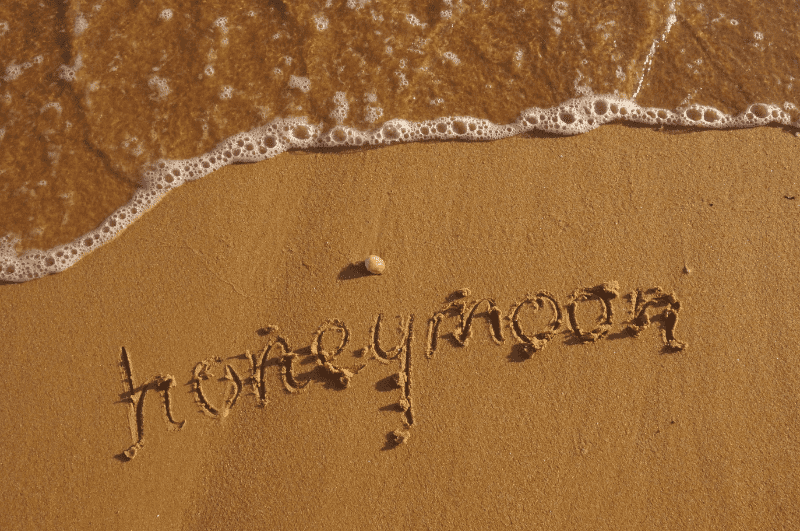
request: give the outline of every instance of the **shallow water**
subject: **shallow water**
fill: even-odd
[[[3,2],[0,12],[0,168],[0,249],[0,280],[22,281],[62,270],[111,238],[159,200],[168,190],[232,162],[263,160],[291,148],[351,146],[431,139],[493,139],[536,129],[563,134],[576,134],[615,121],[725,128],[778,123],[798,127],[799,48],[796,44],[800,15],[794,3],[605,1],[396,1],[330,0],[295,4],[276,1],[180,1],[115,0],[87,3],[75,0],[62,3]]]

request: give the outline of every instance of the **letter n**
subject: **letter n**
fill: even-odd
[[[678,319],[678,313],[681,308],[681,304],[674,294],[666,294],[660,287],[646,289],[639,289],[633,294],[634,300],[633,317],[627,329],[633,336],[638,338],[643,331],[651,325],[651,319],[647,312],[648,308],[656,306],[666,306],[661,315],[664,325],[661,336],[667,350],[676,351],[683,350],[688,346],[685,342],[678,340],[675,336],[675,330]]]

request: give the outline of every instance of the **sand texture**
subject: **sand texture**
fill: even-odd
[[[799,139],[779,128],[714,132],[607,126],[576,138],[516,138],[490,143],[428,143],[349,152],[287,153],[260,164],[233,166],[172,192],[132,227],[64,273],[17,285],[0,285],[0,341],[3,357],[0,459],[3,483],[2,529],[713,529],[799,529],[800,289],[797,282],[800,235]],[[383,275],[368,275],[362,261],[372,253],[386,260]]]

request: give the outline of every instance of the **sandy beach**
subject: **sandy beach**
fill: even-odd
[[[286,153],[258,164],[231,166],[174,191],[133,226],[65,272],[27,283],[0,285],[0,342],[4,356],[0,449],[4,483],[3,529],[718,529],[797,529],[800,525],[800,400],[798,248],[800,139],[780,128],[725,131],[660,130],[612,125],[575,137],[529,137],[482,143],[427,143],[358,151]],[[359,264],[371,253],[386,259],[384,275],[369,275]]]

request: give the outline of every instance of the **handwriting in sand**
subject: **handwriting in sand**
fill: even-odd
[[[260,353],[247,352],[228,360],[216,357],[199,361],[192,369],[189,383],[199,410],[207,416],[222,419],[229,415],[244,392],[252,393],[262,407],[267,405],[268,385],[273,377],[290,394],[304,393],[313,379],[341,389],[348,388],[352,380],[367,364],[347,368],[336,361],[351,341],[351,331],[340,319],[328,319],[312,335],[311,344],[301,349],[290,348],[289,340],[280,334],[276,326],[267,326],[258,331],[268,339]],[[561,331],[581,343],[595,342],[609,335],[614,324],[614,300],[619,298],[619,286],[615,281],[599,285],[575,290],[563,305],[549,292],[541,291],[518,300],[504,313],[492,298],[474,299],[466,288],[453,292],[442,307],[428,318],[424,344],[425,359],[433,361],[438,350],[442,324],[445,319],[453,319],[454,327],[450,336],[458,347],[466,347],[472,335],[476,318],[487,320],[491,339],[500,346],[506,341],[505,330],[509,331],[522,358],[530,358],[543,349]],[[394,346],[388,347],[381,341],[384,316],[378,314],[369,332],[367,345],[360,350],[361,359],[386,364],[398,362],[400,367],[392,380],[399,392],[397,407],[402,414],[401,427],[387,434],[387,445],[397,446],[408,441],[415,419],[412,386],[412,347],[415,342],[415,314],[410,314],[400,322],[400,338]],[[124,460],[132,460],[145,446],[144,402],[148,393],[160,396],[166,425],[169,429],[181,430],[187,421],[175,419],[172,394],[177,384],[175,376],[159,374],[139,383],[135,377],[130,353],[123,345],[120,356],[120,367],[124,390],[121,398],[128,406],[133,444],[118,456]],[[630,300],[629,318],[619,333],[636,338],[655,320],[660,321],[663,348],[667,353],[686,350],[686,344],[675,337],[681,304],[675,295],[657,288],[635,290],[626,297]],[[214,405],[205,392],[203,385],[219,368],[227,385],[223,400]],[[585,328],[578,322],[577,307],[591,301],[599,302],[600,314],[590,328]],[[550,322],[540,331],[525,330],[523,324],[525,312],[550,311]],[[301,354],[312,357],[316,365],[314,378],[307,376],[302,382],[295,372]],[[248,360],[247,375],[243,377],[228,361],[235,358]],[[338,344],[328,351],[323,346],[323,337],[338,337]],[[277,366],[277,375],[269,369]]]

